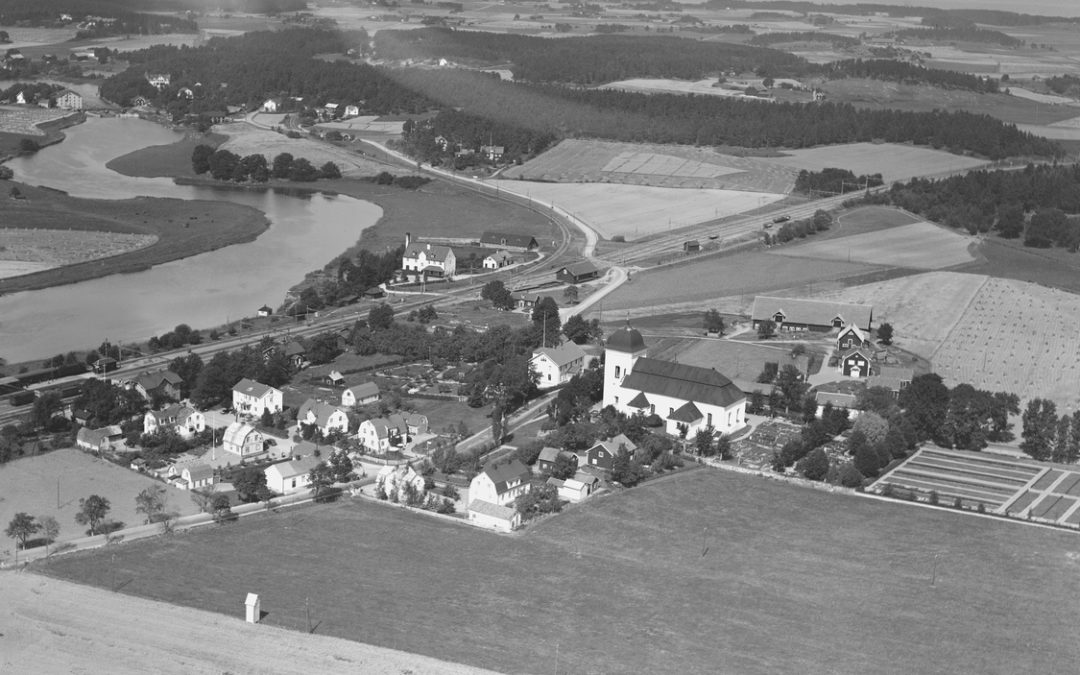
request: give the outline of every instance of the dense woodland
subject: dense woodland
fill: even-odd
[[[422,112],[433,104],[428,99],[395,83],[386,72],[367,65],[325,61],[311,58],[320,53],[344,51],[351,43],[338,32],[304,28],[272,32],[257,32],[230,38],[214,38],[200,48],[157,46],[126,55],[132,66],[122,73],[109,78],[101,84],[101,96],[113,102],[127,105],[135,96],[143,96],[174,113],[198,113],[231,105],[259,106],[266,98],[279,95],[303,97],[308,105],[321,105],[330,100],[360,103],[365,111],[377,114]],[[159,91],[146,81],[145,72],[165,72],[173,75],[171,85]],[[179,96],[180,88],[190,88],[196,93],[192,101]]]
[[[504,124],[456,110],[446,108],[433,118],[420,121],[409,120],[404,125],[402,143],[406,152],[416,159],[437,165],[452,161],[458,170],[490,160],[479,154],[457,155],[458,148],[476,151],[492,142],[504,147],[503,162],[523,160],[542,152],[555,143],[556,138],[552,132],[534,131],[524,127]]]
[[[854,37],[833,34],[822,32],[805,31],[803,32],[778,32],[759,34],[752,38],[748,44],[756,46],[766,47],[778,44],[783,44],[803,42],[817,42],[829,44],[840,49],[857,47],[861,44],[861,40]]]
[[[821,65],[819,69],[820,74],[831,79],[852,78],[867,78],[911,84],[925,84],[942,88],[967,90],[979,93],[995,93],[999,91],[998,81],[994,78],[984,77],[953,71],[927,68],[900,61],[885,59],[875,59],[869,60],[853,59],[833,62]]]
[[[864,202],[892,204],[916,213],[930,220],[973,233],[994,231],[1006,238],[1024,237],[1026,245],[1037,247],[1058,246],[1075,250],[1080,246],[1080,222],[1066,216],[1080,214],[1080,165],[1030,165],[1021,171],[974,171],[938,180],[914,179],[906,183],[895,183],[891,190],[866,197]]]
[[[1056,94],[1080,97],[1080,77],[1072,75],[1061,75],[1048,78],[1044,81],[1047,87]]]
[[[974,27],[941,27],[905,29],[892,34],[898,38],[908,40],[921,40],[933,42],[974,42],[994,44],[1010,47],[1018,47],[1024,45],[1023,41],[1012,37],[1000,31],[983,29]]]

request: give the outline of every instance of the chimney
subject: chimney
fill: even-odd
[[[407,249],[411,244],[411,233],[406,231],[405,236],[405,245]]]

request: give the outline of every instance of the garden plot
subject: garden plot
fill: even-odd
[[[795,170],[819,171],[827,167],[835,167],[849,170],[858,175],[869,175],[880,173],[886,183],[907,180],[913,177],[933,175],[969,169],[988,164],[987,160],[957,155],[942,151],[908,145],[896,144],[853,143],[787,151],[785,157],[775,158],[762,158],[760,161],[788,167]]]
[[[45,136],[45,132],[40,129],[38,125],[58,120],[73,114],[71,111],[65,110],[20,106],[0,106],[0,132],[27,135]]]
[[[1080,401],[1080,335],[1075,328],[1080,322],[1080,296],[1022,281],[990,278],[981,288],[955,323],[955,327],[931,358],[934,369],[951,386],[961,383],[969,383],[978,388],[1015,393],[1023,400],[1040,396],[1055,401],[1063,413],[1076,410]]]
[[[764,162],[759,159],[722,154],[711,149],[688,146],[625,143],[604,141],[568,139],[521,166],[508,168],[502,175],[508,178],[564,183],[623,183],[664,187],[730,189],[782,193],[791,191],[797,173],[794,169]]]
[[[809,242],[792,246],[778,248],[774,252],[782,255],[834,260],[858,261],[871,264],[918,269],[941,269],[970,262],[975,259],[969,249],[978,239],[926,222],[919,222],[882,231]]]
[[[621,235],[632,240],[759,208],[784,198],[782,194],[730,190],[665,188],[614,184],[577,184],[525,183],[518,181],[488,181],[509,192],[527,196],[560,208],[581,219],[606,239]]]

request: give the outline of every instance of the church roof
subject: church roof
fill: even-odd
[[[729,379],[716,370],[642,357],[637,359],[630,374],[623,381],[623,388],[672,398],[685,401],[727,407],[744,398],[745,394]]]

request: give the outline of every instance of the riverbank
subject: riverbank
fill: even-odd
[[[197,177],[192,168],[191,155],[197,145],[208,145],[216,148],[228,138],[219,134],[198,134],[191,132],[188,136],[172,144],[150,146],[118,157],[106,163],[106,168],[129,177],[158,178]]]
[[[74,198],[59,191],[8,181],[3,183],[6,192],[12,187],[17,187],[23,199],[0,198],[0,227],[16,227],[22,229],[79,230],[156,236],[158,240],[152,245],[119,254],[0,280],[0,293],[18,292],[74,283],[115,274],[136,272],[163,263],[254,240],[269,227],[269,219],[258,209],[227,202],[143,197],[124,200],[99,200]]]

